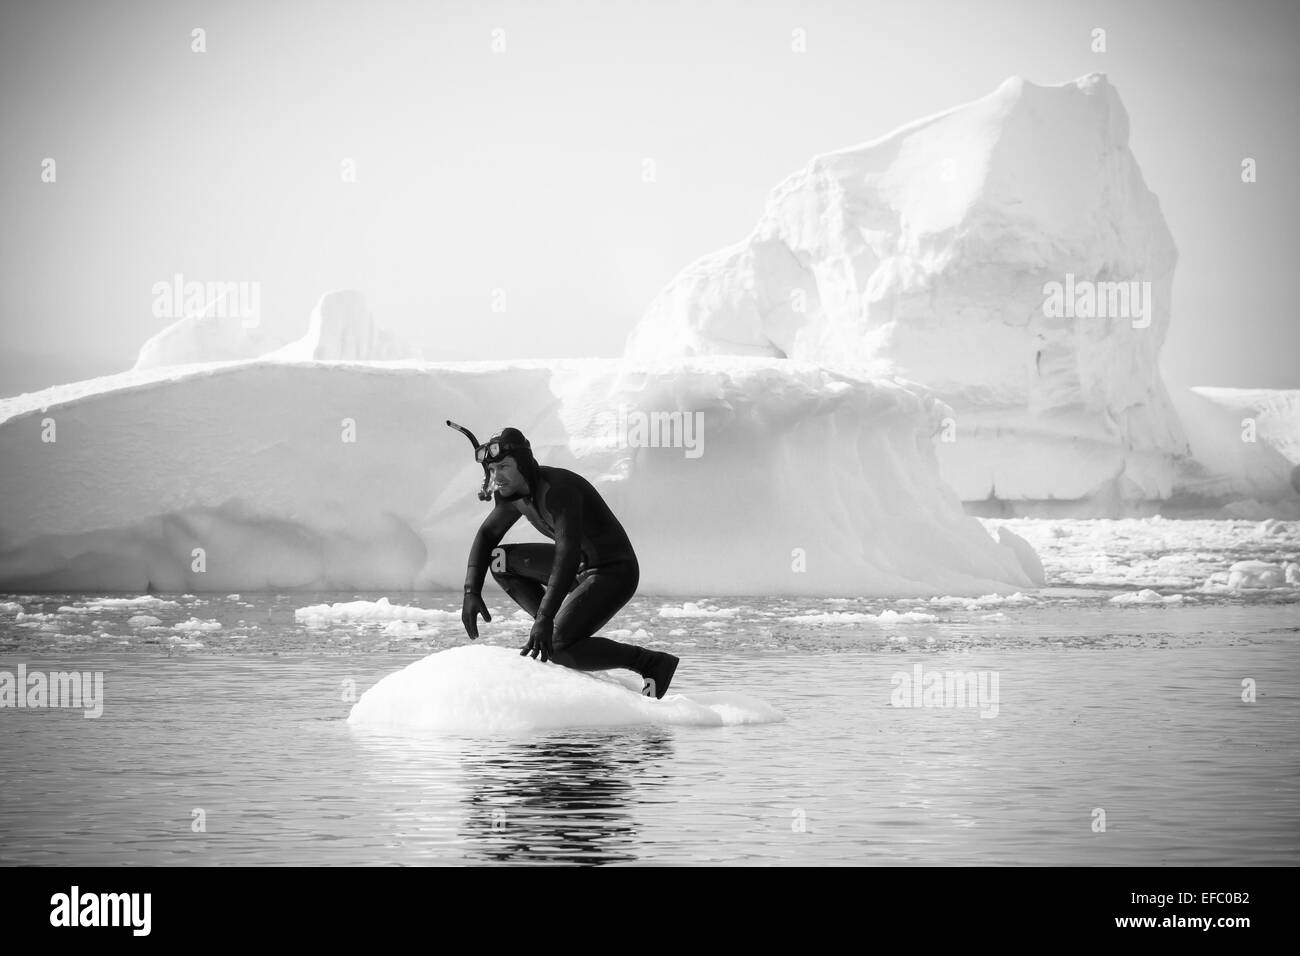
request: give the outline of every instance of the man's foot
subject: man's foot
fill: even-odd
[[[679,658],[670,654],[660,652],[658,657],[649,674],[643,676],[643,696],[661,699],[666,693],[679,663]]]

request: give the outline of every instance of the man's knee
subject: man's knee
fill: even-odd
[[[563,626],[555,626],[553,629],[551,642],[554,655],[565,655],[577,641],[589,636],[584,634],[580,635],[574,634],[567,628]]]
[[[506,590],[508,583],[516,581],[523,577],[519,573],[522,566],[526,564],[514,551],[514,546],[510,545],[496,546],[492,551],[489,566],[489,570],[494,580]]]
[[[553,646],[550,656],[550,660],[558,665],[571,668],[575,666],[576,660],[568,649],[558,649]]]
[[[549,577],[553,563],[554,546],[549,546],[530,543],[517,543],[509,545],[499,545],[492,550],[489,565],[489,569],[495,579],[500,581],[503,576],[511,576],[544,582]]]

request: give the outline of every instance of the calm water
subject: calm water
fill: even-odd
[[[736,690],[759,698],[783,711],[782,723],[719,728],[659,727],[465,739],[361,731],[346,724],[348,680],[361,692],[389,671],[465,639],[451,625],[404,635],[356,624],[311,628],[293,622],[294,608],[379,594],[175,596],[173,608],[86,608],[87,595],[9,595],[25,612],[0,614],[0,671],[103,671],[105,705],[99,720],[70,709],[0,709],[0,862],[7,864],[456,864],[481,862],[951,864],[1295,864],[1300,861],[1300,604],[1204,598],[1192,606],[1110,606],[1107,592],[1059,589],[1040,592],[1038,604],[926,610],[939,620],[889,626],[857,620],[824,627],[785,618],[803,614],[917,609],[907,602],[716,601],[739,610],[732,618],[661,619],[664,599],[637,597],[613,626],[644,629],[684,658],[672,691]],[[997,672],[997,716],[981,718],[979,708],[892,707],[893,675],[932,670]],[[500,620],[503,596],[490,591],[495,644],[522,645],[524,623]],[[388,595],[393,603],[459,610],[459,594]],[[177,630],[189,619],[220,622],[221,631]],[[1256,702],[1240,699],[1245,678],[1256,681]],[[143,612],[161,623],[127,622]]]

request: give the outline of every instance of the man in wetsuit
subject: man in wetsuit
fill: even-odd
[[[476,616],[491,620],[480,593],[489,568],[501,588],[534,619],[529,641],[520,653],[584,671],[626,668],[643,676],[643,695],[663,698],[680,660],[673,655],[594,636],[634,594],[639,580],[639,564],[624,529],[593,486],[584,477],[565,469],[538,465],[529,443],[518,429],[505,428],[476,449],[476,457],[489,470],[495,506],[477,532],[468,560],[462,620],[470,639],[478,637]],[[500,541],[521,515],[556,544],[521,543],[497,547]]]

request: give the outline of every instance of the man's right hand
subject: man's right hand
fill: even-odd
[[[491,622],[491,617],[479,593],[467,592],[464,598],[462,613],[462,621],[469,637],[474,640],[478,637],[477,616],[481,614],[485,622]]]

